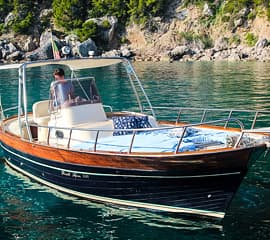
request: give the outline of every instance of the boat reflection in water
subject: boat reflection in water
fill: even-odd
[[[259,114],[256,111],[251,130],[245,130],[243,124],[237,119],[231,118],[233,110],[229,110],[228,118],[204,122],[206,112],[211,110],[204,110],[201,120],[198,124],[182,123],[180,119],[182,111],[188,109],[174,108],[170,109],[179,111],[177,121],[160,121],[154,110],[163,108],[153,107],[130,63],[126,60],[121,58],[85,58],[79,59],[33,62],[15,65],[1,66],[2,69],[17,68],[19,74],[18,115],[7,118],[1,104],[1,125],[0,140],[7,164],[12,168],[43,184],[60,191],[96,202],[137,209],[146,209],[155,212],[216,218],[223,218],[228,207],[251,163],[259,157],[266,147],[269,129],[253,129]],[[77,71],[116,64],[124,64],[138,103],[138,112],[126,110],[114,112],[110,106],[103,104],[96,85],[97,80],[92,77],[77,78]],[[72,77],[63,83],[52,82],[50,99],[41,100],[33,104],[31,113],[27,108],[26,69],[56,64],[70,67]]]

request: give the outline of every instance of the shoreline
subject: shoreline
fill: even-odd
[[[249,47],[245,45],[231,46],[222,38],[221,38],[216,42],[214,47],[205,49],[201,48],[195,44],[180,45],[173,48],[168,45],[168,50],[159,51],[148,45],[142,46],[141,49],[135,49],[134,46],[125,44],[120,46],[119,49],[110,50],[105,52],[97,48],[95,42],[90,38],[81,43],[77,41],[76,37],[66,36],[65,39],[59,39],[55,36],[53,36],[53,41],[58,46],[59,52],[62,58],[64,58],[98,56],[109,57],[125,57],[133,61],[138,62],[186,62],[207,61],[211,62],[215,61],[246,62],[252,61],[265,62],[270,62],[270,42],[266,39],[258,40],[254,47]],[[34,43],[29,40],[26,44],[31,45],[26,49],[22,50],[21,46],[23,42],[14,43],[9,39],[0,40],[0,64],[15,63],[30,61],[53,59],[51,33],[45,31],[41,36],[39,46],[30,46]],[[65,52],[68,47],[67,53]]]

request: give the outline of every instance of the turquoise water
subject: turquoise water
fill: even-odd
[[[131,209],[121,209],[101,204],[96,204],[60,193],[32,181],[8,168],[4,163],[0,161],[0,239],[143,239],[266,239],[270,239],[270,157],[266,157],[258,161],[253,165],[235,197],[223,222],[219,223],[203,220],[184,218],[178,218]],[[133,64],[153,105],[193,107],[210,107],[270,110],[270,64],[264,63],[220,63],[139,63]],[[135,109],[136,101],[126,80],[123,68],[114,67],[92,71],[91,75],[95,75],[104,104],[111,105],[116,110]],[[48,98],[48,91],[51,80],[53,68],[40,69],[38,68],[31,72],[31,79],[27,83],[31,96],[29,100],[29,109],[34,101]],[[4,108],[16,105],[17,99],[17,86],[16,71],[9,71],[0,72],[0,91]],[[79,76],[90,76],[85,72],[79,72]],[[174,118],[176,114],[168,114],[169,117]]]

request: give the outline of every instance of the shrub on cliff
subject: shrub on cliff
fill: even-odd
[[[33,24],[34,20],[33,14],[30,12],[29,11],[24,19],[15,21],[15,22],[12,26],[12,30],[13,28],[14,32],[23,34],[24,33],[28,33],[29,31],[30,26]]]
[[[129,9],[128,12],[130,15],[131,20],[140,21],[138,22],[142,23],[150,17],[159,15],[165,7],[166,0],[130,0],[128,5]]]
[[[53,14],[55,21],[57,25],[62,27],[66,30],[69,31],[82,26],[82,23],[86,20],[87,16],[87,10],[89,6],[89,1],[85,0],[53,0],[52,6],[53,8]]]
[[[30,33],[30,27],[32,27],[34,23],[34,15],[36,11],[36,7],[35,2],[31,1],[18,0],[14,0],[13,3],[13,12],[15,15],[15,19],[11,26],[14,32],[22,34],[25,34]]]
[[[91,0],[92,3],[88,13],[89,15],[89,17],[101,17],[107,15],[115,16],[123,21],[124,21],[127,19],[127,15],[128,5],[129,0]]]
[[[189,44],[200,41],[204,46],[205,49],[213,47],[213,41],[210,36],[209,36],[205,34],[196,34],[192,32],[179,32],[178,34],[178,38],[179,44],[186,45],[184,44]]]
[[[130,20],[134,20],[140,22],[144,21],[148,19],[153,16],[156,16],[161,13],[164,9],[166,0],[92,0],[92,4],[89,13],[89,17],[101,17],[107,15],[113,15],[117,17],[123,23],[124,23]]]
[[[93,21],[88,21],[84,23],[83,22],[82,28],[76,30],[76,33],[79,37],[81,41],[84,41],[88,39],[88,38],[92,38],[96,37],[98,27],[96,23]]]
[[[248,32],[245,36],[245,40],[248,46],[253,47],[251,46],[255,46],[256,42],[258,41],[258,37],[253,34],[254,33]]]

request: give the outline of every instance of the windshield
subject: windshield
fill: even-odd
[[[96,86],[94,77],[87,77],[85,78],[78,78],[52,82],[50,89],[50,102],[51,102],[50,106],[51,112],[61,108],[66,107],[70,107],[84,104],[88,104],[101,103],[101,99]]]

